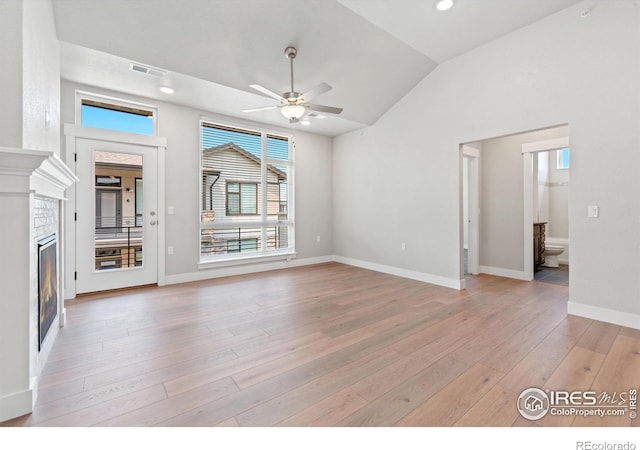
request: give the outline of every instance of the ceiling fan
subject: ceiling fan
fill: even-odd
[[[263,94],[280,101],[280,105],[269,106],[244,110],[244,112],[251,112],[274,109],[279,109],[285,118],[289,119],[289,123],[297,123],[307,110],[332,114],[340,114],[343,109],[336,107],[320,105],[308,103],[312,99],[319,95],[329,91],[333,88],[325,82],[321,83],[310,90],[302,94],[296,92],[294,88],[293,65],[293,61],[297,54],[297,48],[290,46],[285,49],[285,55],[290,62],[291,86],[291,90],[280,95],[258,84],[252,84],[250,87]]]

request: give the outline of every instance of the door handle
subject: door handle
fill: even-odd
[[[151,222],[150,220],[150,225],[154,226],[155,225],[158,223],[154,220],[152,220]]]

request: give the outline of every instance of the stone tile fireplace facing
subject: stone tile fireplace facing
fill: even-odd
[[[60,327],[64,325],[65,316],[63,288],[64,270],[62,252],[64,193],[77,179],[71,170],[52,152],[0,147],[0,359],[2,366],[0,373],[0,422],[31,412],[37,393],[38,378]]]

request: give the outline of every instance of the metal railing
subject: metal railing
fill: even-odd
[[[218,229],[201,229],[201,255],[221,255],[226,254],[256,252],[263,250],[262,236],[262,228],[258,227],[253,228],[241,227],[230,229],[231,228]],[[275,226],[266,228],[266,250],[276,250],[288,246],[288,226]]]
[[[142,218],[137,216],[135,217],[96,217],[95,236],[95,266],[96,270],[102,270],[142,266],[142,251],[143,237]]]

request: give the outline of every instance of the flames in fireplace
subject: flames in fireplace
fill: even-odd
[[[58,307],[57,284],[57,240],[55,234],[38,241],[38,294],[39,316],[39,348],[41,348],[45,338],[53,322],[57,315]]]

